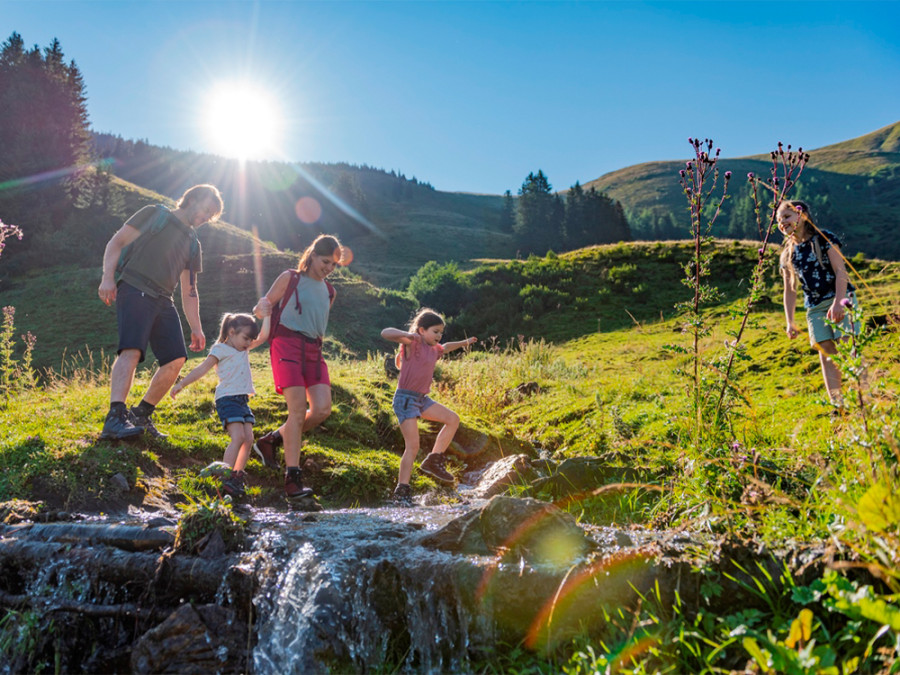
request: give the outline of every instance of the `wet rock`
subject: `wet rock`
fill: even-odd
[[[584,555],[592,547],[585,534],[572,516],[552,505],[535,499],[495,496],[484,506],[452,521],[439,530],[424,537],[420,542],[424,546],[445,551],[480,555],[511,554],[535,563],[568,564]]]
[[[183,674],[230,673],[247,672],[246,652],[248,631],[247,624],[237,619],[233,611],[214,605],[203,605],[196,607],[185,604],[175,611],[162,623],[147,632],[135,643],[132,653],[131,665],[133,673],[179,673]]]
[[[526,484],[535,478],[535,473],[532,468],[530,460],[526,455],[519,454],[502,458],[490,466],[482,476],[472,493],[472,497],[486,499],[505,492],[510,485],[517,484]]]

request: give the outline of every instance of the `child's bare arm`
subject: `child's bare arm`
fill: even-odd
[[[392,327],[389,327],[382,330],[381,335],[385,340],[406,344],[410,344],[415,337],[415,334],[400,330]]]
[[[219,360],[215,357],[211,355],[188,373],[184,378],[174,385],[170,391],[170,396],[174,399],[181,390],[200,379],[212,369]]]
[[[250,344],[249,349],[253,349],[265,343],[269,335],[271,324],[271,316],[267,314],[263,319],[260,332],[256,339]]]
[[[477,337],[473,336],[464,340],[446,343],[443,345],[444,349],[444,353],[446,353],[460,348],[469,346],[477,341]]]

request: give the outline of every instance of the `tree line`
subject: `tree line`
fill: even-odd
[[[631,231],[622,205],[593,187],[585,191],[578,181],[567,192],[564,199],[557,193],[553,193],[551,184],[542,170],[529,174],[518,191],[518,197],[514,198],[509,190],[505,191],[503,208],[501,214],[501,229],[514,234],[522,252],[526,254],[543,254],[549,251],[571,250],[591,245],[632,240]]]

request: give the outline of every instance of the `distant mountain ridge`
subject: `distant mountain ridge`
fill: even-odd
[[[810,154],[810,160],[800,179],[795,195],[813,203],[813,215],[820,224],[844,236],[846,250],[886,259],[900,259],[900,240],[894,235],[900,218],[900,121],[865,135],[818,149],[803,149]],[[636,239],[680,238],[686,236],[689,222],[686,202],[678,181],[678,170],[683,168],[683,161],[654,161],[631,166],[605,174],[584,184],[603,191],[623,204]],[[749,194],[746,176],[749,171],[763,177],[769,177],[771,163],[768,153],[744,157],[719,159],[720,171],[732,170],[731,196],[712,234],[719,237],[754,238],[757,226],[746,215],[746,204]]]

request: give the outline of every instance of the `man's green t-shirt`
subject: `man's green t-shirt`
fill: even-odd
[[[188,269],[194,274],[202,272],[202,255],[200,245],[195,231],[180,220],[164,205],[143,207],[124,223],[141,231],[141,235],[122,250],[116,272],[116,282],[124,281],[138,289],[155,297],[172,297],[183,270]]]

